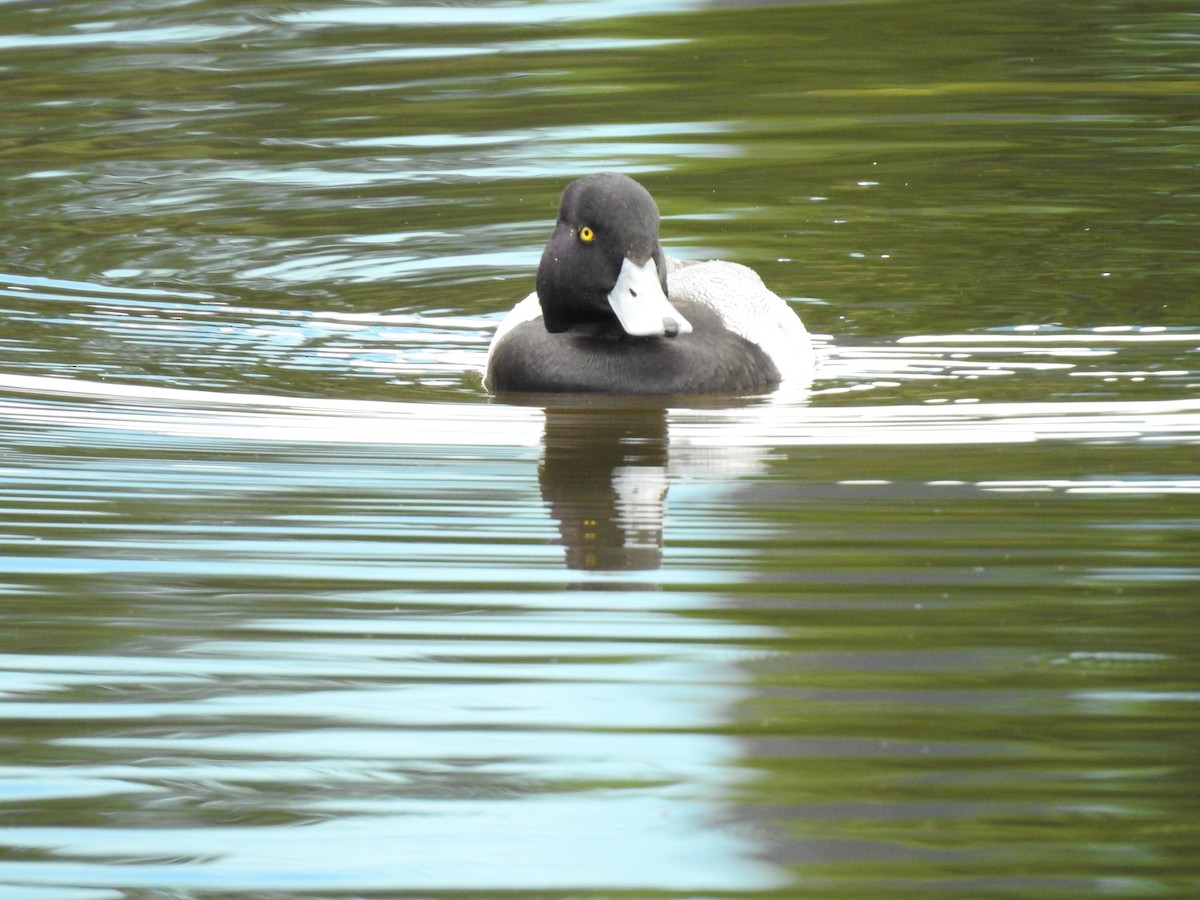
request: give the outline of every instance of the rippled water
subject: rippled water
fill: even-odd
[[[1199,717],[1200,347],[1196,94],[1200,17],[1182,3],[703,3],[243,4],[179,2],[0,3],[0,311],[0,896],[21,900],[310,896],[1190,896],[1200,889]],[[808,391],[706,402],[563,398],[504,403],[483,392],[477,371],[501,314],[527,292],[564,183],[598,168],[633,173],[658,197],[668,253],[752,264],[819,335],[820,369]]]

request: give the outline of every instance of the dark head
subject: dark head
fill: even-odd
[[[536,287],[547,331],[558,334],[576,327],[641,336],[673,336],[690,332],[692,326],[667,300],[666,266],[658,236],[659,210],[649,192],[634,180],[619,173],[599,173],[573,181],[562,194],[556,227],[543,253],[537,276]]]

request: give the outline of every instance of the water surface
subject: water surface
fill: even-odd
[[[1180,3],[690,3],[1,3],[0,244],[0,893],[20,900],[311,896],[1188,896],[1200,888],[1197,770],[1200,376],[1195,11]],[[809,391],[718,401],[492,399],[478,380],[488,338],[505,310],[527,293],[564,184],[601,168],[637,176],[658,198],[668,253],[752,264],[817,333],[821,365]]]

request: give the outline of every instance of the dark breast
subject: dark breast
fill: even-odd
[[[684,303],[679,310],[693,324],[693,333],[674,338],[599,337],[569,332],[553,334],[546,331],[540,318],[516,327],[493,349],[488,368],[488,388],[498,392],[568,392],[622,394],[663,394],[746,393],[776,385],[781,377],[775,365],[756,345],[725,329],[718,316],[705,306]]]

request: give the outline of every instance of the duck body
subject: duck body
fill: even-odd
[[[666,258],[658,241],[658,208],[643,187],[623,174],[603,173],[576,180],[564,192],[555,229],[543,254],[534,291],[508,313],[492,339],[484,372],[484,385],[493,392],[553,392],[662,395],[741,394],[771,389],[783,381],[807,375],[813,367],[812,342],[796,314],[747,267],[719,261],[695,263]]]

